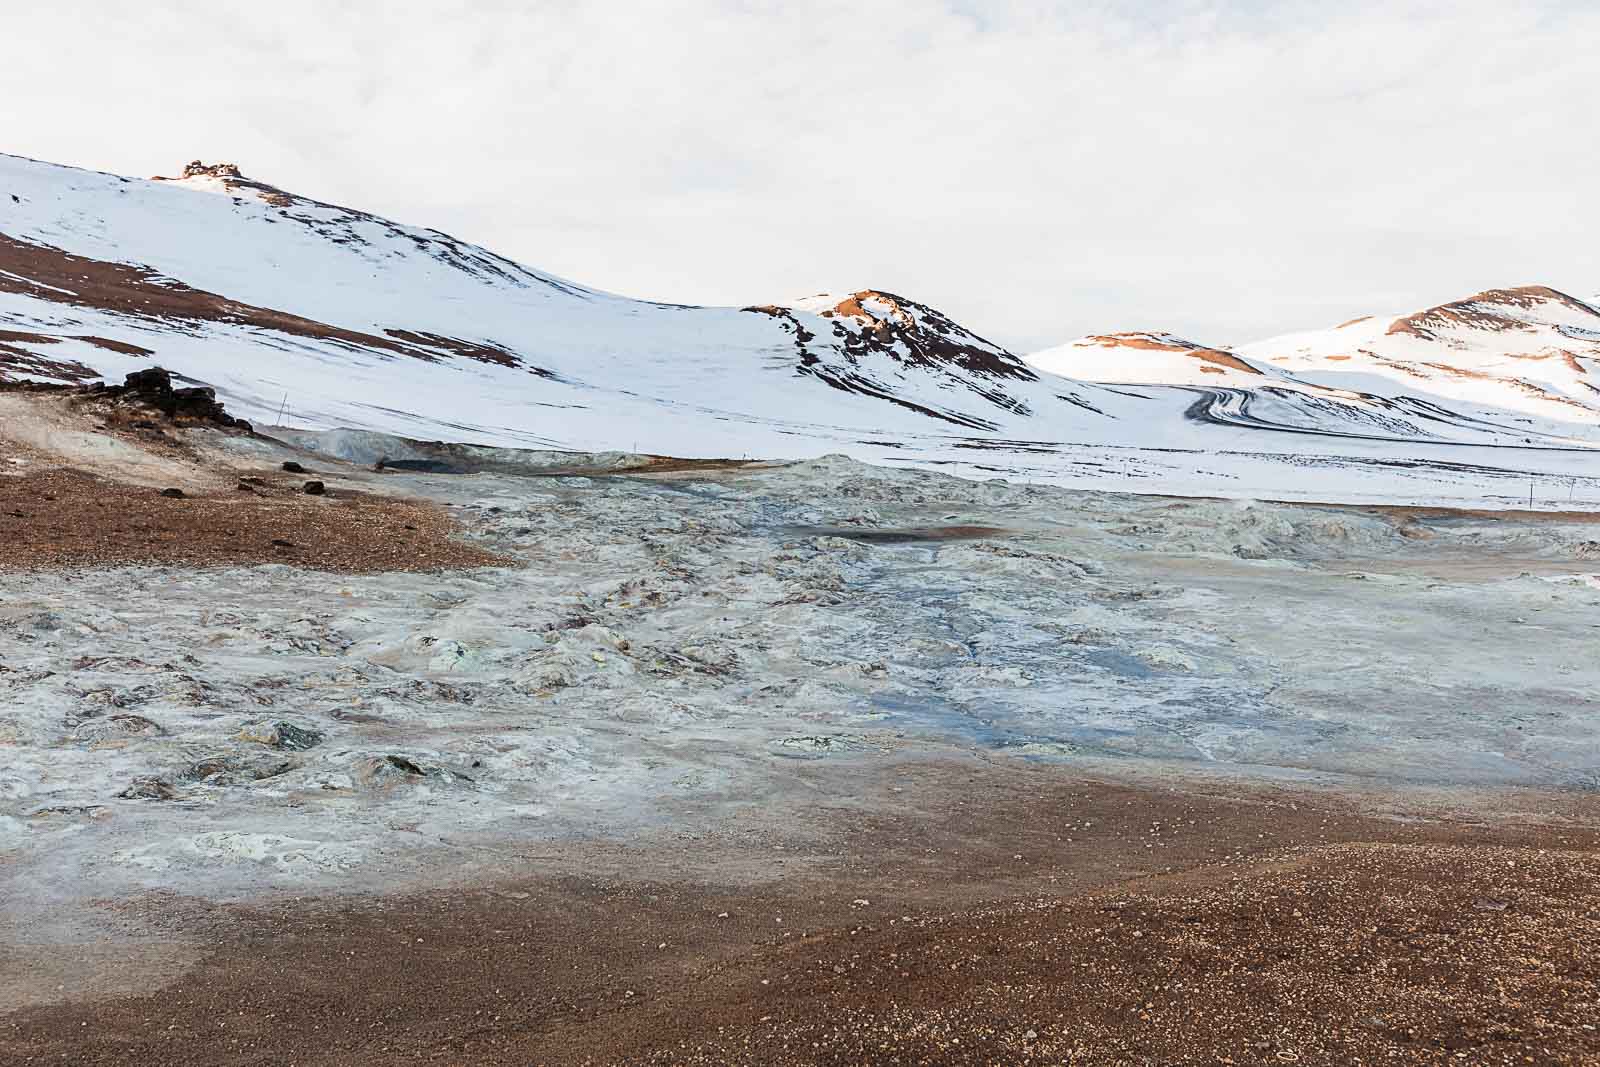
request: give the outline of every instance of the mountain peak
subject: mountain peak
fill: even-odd
[[[181,173],[181,178],[206,177],[240,179],[244,177],[236,163],[225,163],[207,164],[198,159],[192,161],[185,165]]]
[[[312,203],[274,186],[247,178],[236,163],[224,162],[209,164],[197,159],[191,161],[184,166],[178,177],[155,176],[152,180],[162,182],[191,182],[202,188],[216,188],[233,195],[250,195],[273,207],[289,207],[299,202]],[[207,182],[216,182],[214,187]]]
[[[1539,313],[1551,308],[1595,318],[1595,326],[1600,327],[1600,310],[1583,301],[1548,286],[1530,285],[1517,287],[1486,290],[1463,299],[1440,305],[1395,320],[1385,332],[1389,335],[1407,334],[1427,340],[1439,340],[1439,332],[1464,328],[1487,331],[1530,330],[1535,323],[1548,322],[1548,316]]]
[[[847,295],[820,294],[795,302],[792,307],[832,321],[834,336],[857,359],[873,352],[888,354],[906,365],[956,369],[988,378],[1031,380],[1036,377],[1021,359],[1002,347],[979,336],[932,307],[886,291],[865,288]]]

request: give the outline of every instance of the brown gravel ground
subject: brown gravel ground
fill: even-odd
[[[1071,773],[927,764],[899,772],[898,806],[875,814],[824,803],[794,822],[794,835],[755,830],[685,837],[669,843],[504,849],[501,866],[530,873],[454,890],[395,897],[286,898],[245,908],[156,899],[106,905],[206,940],[210,955],[169,989],[0,1015],[0,1063],[293,1065],[670,1063],[735,1064],[1583,1064],[1600,1062],[1600,833],[1587,829],[1365,818],[1334,798],[1235,790],[1205,794],[1092,782]],[[1581,818],[1593,826],[1593,798],[1577,798]]]
[[[154,489],[108,481],[75,469],[55,468],[19,476],[0,477],[0,569],[79,568],[133,564],[241,565],[275,562],[340,572],[425,571],[503,563],[487,551],[455,538],[449,517],[435,505],[365,495],[329,484],[329,495],[313,498],[300,490],[314,476],[260,475],[249,488],[211,491],[172,500]]]

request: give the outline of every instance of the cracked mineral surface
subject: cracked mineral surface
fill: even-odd
[[[435,573],[323,574],[281,565],[48,570],[8,574],[0,614],[0,732],[9,758],[0,774],[0,840],[12,856],[3,877],[32,896],[139,886],[229,893],[251,885],[344,883],[357,870],[385,879],[459,843],[653,828],[784,806],[786,767],[795,761],[849,761],[870,776],[911,755],[955,751],[1042,764],[1254,777],[1317,788],[1596,788],[1595,641],[1600,596],[1582,550],[1600,531],[1587,523],[1526,523],[1513,516],[1399,515],[1372,509],[1141,498],[962,480],[829,459],[753,470],[593,476],[342,474],[344,484],[404,492],[442,504],[470,545],[507,565]]]

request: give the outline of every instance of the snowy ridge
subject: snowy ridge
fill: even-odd
[[[1029,364],[1050,373],[1096,381],[1135,384],[1258,384],[1262,376],[1274,376],[1272,369],[1247,361],[1225,350],[1200,344],[1168,333],[1138,331],[1090,336],[1028,356]]]
[[[1361,319],[1324,334],[1307,334],[1232,350],[1203,344],[1171,334],[1145,331],[1094,335],[1028,356],[1029,364],[1046,372],[1108,384],[1166,385],[1198,390],[1204,397],[1190,409],[1190,417],[1233,425],[1324,434],[1387,435],[1400,439],[1474,440],[1497,434],[1508,444],[1588,445],[1600,441],[1596,426],[1600,411],[1566,401],[1525,414],[1517,403],[1492,404],[1496,389],[1526,397],[1531,388],[1526,382],[1492,378],[1448,362],[1456,357],[1458,342],[1428,336],[1425,349],[1409,360],[1378,355],[1366,348],[1358,358],[1345,351],[1352,329],[1372,330],[1373,319]],[[1487,403],[1474,403],[1463,391],[1433,388],[1435,378],[1472,380],[1487,383],[1476,394]],[[1456,322],[1437,308],[1398,322],[1440,330]],[[1359,358],[1381,373],[1346,372],[1345,363]],[[1281,355],[1285,342],[1301,346],[1296,356]],[[1496,316],[1496,329],[1513,329],[1504,316]]]
[[[1234,353],[1161,334],[1102,335],[1024,361],[924,303],[875,289],[747,308],[685,306],[625,298],[539,271],[445,234],[301,196],[246,177],[235,166],[192,163],[173,179],[138,180],[0,155],[0,380],[89,381],[156,364],[215,387],[231,411],[257,422],[379,430],[413,438],[596,451],[613,449],[682,456],[800,458],[838,451],[870,461],[1084,486],[1110,485],[1154,492],[1337,499],[1508,500],[1524,496],[1529,477],[1564,480],[1568,496],[1593,466],[1583,450],[1597,441],[1590,409],[1565,404],[1455,403],[1447,393],[1331,364],[1312,342]],[[1589,376],[1589,305],[1528,297],[1547,321],[1534,341],[1572,347],[1572,364],[1555,353],[1528,364]],[[1438,335],[1480,327],[1465,313],[1416,326]],[[1437,346],[1451,341],[1381,333],[1387,344]]]
[[[1424,393],[1443,402],[1506,410],[1592,430],[1600,418],[1600,308],[1544,286],[1492,290],[1398,318],[1369,317],[1326,330],[1278,337],[1240,348],[1241,355],[1279,366],[1304,378],[1328,385],[1362,388],[1379,381],[1392,391],[1410,395]]]

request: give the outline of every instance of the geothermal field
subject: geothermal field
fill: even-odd
[[[1592,960],[1600,789],[1593,647],[1600,621],[1600,519],[1579,515],[1141,497],[875,468],[843,457],[748,464],[423,446],[372,433],[92,431],[92,399],[28,391],[6,395],[8,426],[48,424],[67,455],[19,445],[1,487],[8,557],[0,606],[4,995],[15,1009],[0,1039],[11,1061],[255,1063],[314,1033],[328,1064],[438,1055],[464,1062],[566,1061],[582,1050],[674,1062],[856,1060],[881,1040],[915,1063],[968,1044],[977,1063],[1267,1049],[1313,1062],[1441,1047],[1593,1050]],[[1315,996],[1326,1027],[1306,1030],[1300,996]]]
[[[912,299],[876,290],[720,309],[632,300],[536,271],[444,234],[312,200],[197,160],[174,178],[137,180],[0,155],[0,1063],[97,1065],[626,1064],[1595,1064],[1600,1053],[1600,401],[1600,306],[1541,285],[1489,290],[1447,304],[1228,349],[1157,331],[1096,334],[1023,358]]]

